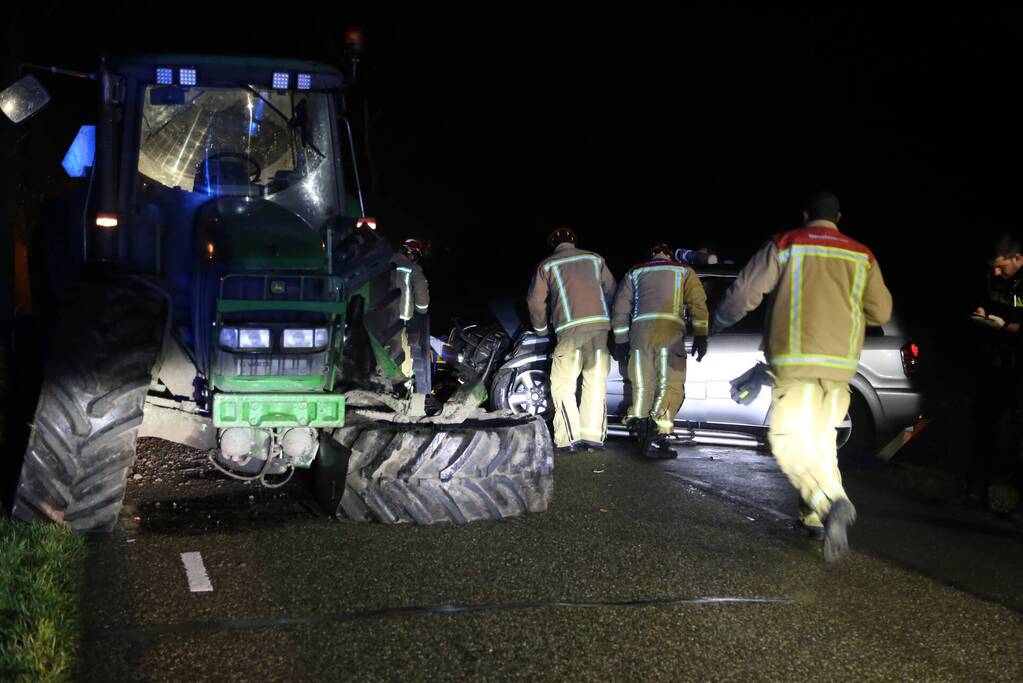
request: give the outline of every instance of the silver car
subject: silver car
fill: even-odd
[[[770,390],[765,388],[751,404],[741,405],[731,399],[730,382],[764,359],[761,347],[764,312],[763,305],[734,326],[710,339],[709,350],[701,363],[688,357],[684,403],[675,418],[676,434],[692,436],[698,440],[754,445],[765,442],[770,406]],[[875,445],[879,437],[886,437],[913,425],[919,417],[923,400],[912,379],[917,363],[919,351],[895,318],[880,328],[868,328],[857,374],[850,381],[852,396],[849,412],[838,431],[839,448],[868,448]],[[491,406],[536,414],[550,414],[549,372],[554,340],[522,331],[490,382]],[[607,381],[608,433],[627,434],[620,422],[630,403],[631,388],[613,360]],[[738,272],[736,266],[706,266],[695,268],[707,293],[711,316]]]

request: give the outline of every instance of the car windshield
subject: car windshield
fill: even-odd
[[[315,226],[336,213],[338,204],[328,94],[299,91],[261,90],[244,85],[236,87],[209,87],[175,88],[147,87],[140,125],[139,184],[144,195],[172,189],[203,197],[260,197],[287,206]]]

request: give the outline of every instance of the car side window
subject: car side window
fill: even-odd
[[[712,319],[727,290],[734,280],[734,276],[722,275],[704,275],[699,278],[707,295],[707,301],[710,318]],[[722,334],[762,334],[764,329],[765,311],[765,303],[762,302],[755,310],[750,312],[739,322],[723,331]],[[687,329],[692,329],[689,307],[685,306],[685,320]]]

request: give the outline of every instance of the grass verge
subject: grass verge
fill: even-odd
[[[68,681],[74,675],[76,654],[79,636],[79,593],[85,549],[84,538],[66,529],[50,525],[30,525],[13,522],[0,513],[0,681]]]

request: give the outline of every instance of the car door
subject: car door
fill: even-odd
[[[708,424],[751,426],[765,425],[770,402],[770,389],[766,386],[754,402],[741,406],[730,397],[730,381],[744,373],[764,358],[761,347],[764,313],[764,304],[734,326],[710,338],[708,344],[708,352],[701,363],[690,356],[687,365],[686,400],[676,419],[698,420]],[[700,277],[708,298],[708,306],[711,319],[728,288],[734,280],[734,274],[700,273]],[[699,414],[697,419],[689,414]],[[687,319],[687,328],[691,327]]]

